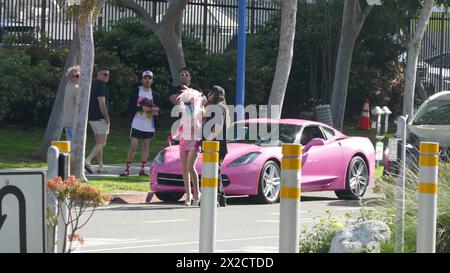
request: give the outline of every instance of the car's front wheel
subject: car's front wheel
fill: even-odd
[[[369,173],[367,165],[364,159],[359,156],[354,156],[350,162],[347,172],[346,182],[346,186],[345,190],[341,190],[335,191],[337,197],[341,199],[354,200],[359,200],[365,193],[368,185],[369,177]]]
[[[179,201],[184,194],[185,193],[179,192],[155,192],[156,197],[161,200],[167,202],[175,202]]]
[[[263,167],[260,176],[260,180],[258,184],[258,195],[250,197],[254,198],[258,203],[268,204],[272,204],[278,202],[279,198],[280,189],[281,181],[280,172],[280,168],[278,164],[274,161],[270,160],[270,161],[266,162]]]

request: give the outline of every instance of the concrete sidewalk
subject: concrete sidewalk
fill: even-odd
[[[108,194],[110,197],[110,204],[128,204],[147,203],[151,203],[152,199],[156,198],[153,192],[145,192],[127,191],[127,192]],[[124,172],[125,168],[125,164],[111,164],[107,165],[103,165],[107,172],[103,173],[97,173],[98,165],[90,165],[94,173],[92,174],[85,172],[88,179],[95,178],[118,177]],[[130,177],[134,176],[138,176],[140,169],[141,163],[136,163],[131,166],[130,171]],[[152,162],[148,162],[145,167],[146,174],[149,174],[149,168]],[[150,177],[147,178],[150,179]]]

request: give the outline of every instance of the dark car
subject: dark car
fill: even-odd
[[[0,43],[3,42],[3,36],[9,34],[16,36],[16,42],[19,43],[28,43],[32,42],[30,40],[36,39],[35,34],[35,27],[16,20],[6,20],[0,22]]]

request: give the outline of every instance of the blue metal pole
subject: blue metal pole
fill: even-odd
[[[240,120],[244,119],[244,113],[243,109],[245,104],[245,67],[246,45],[246,0],[239,0],[238,11],[238,49],[237,72],[236,100],[236,106],[242,106],[241,110],[238,108],[236,120]]]

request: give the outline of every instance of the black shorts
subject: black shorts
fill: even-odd
[[[132,128],[131,127],[130,138],[133,137],[139,139],[150,139],[150,140],[154,138],[155,134],[154,132],[148,132],[142,131]]]

